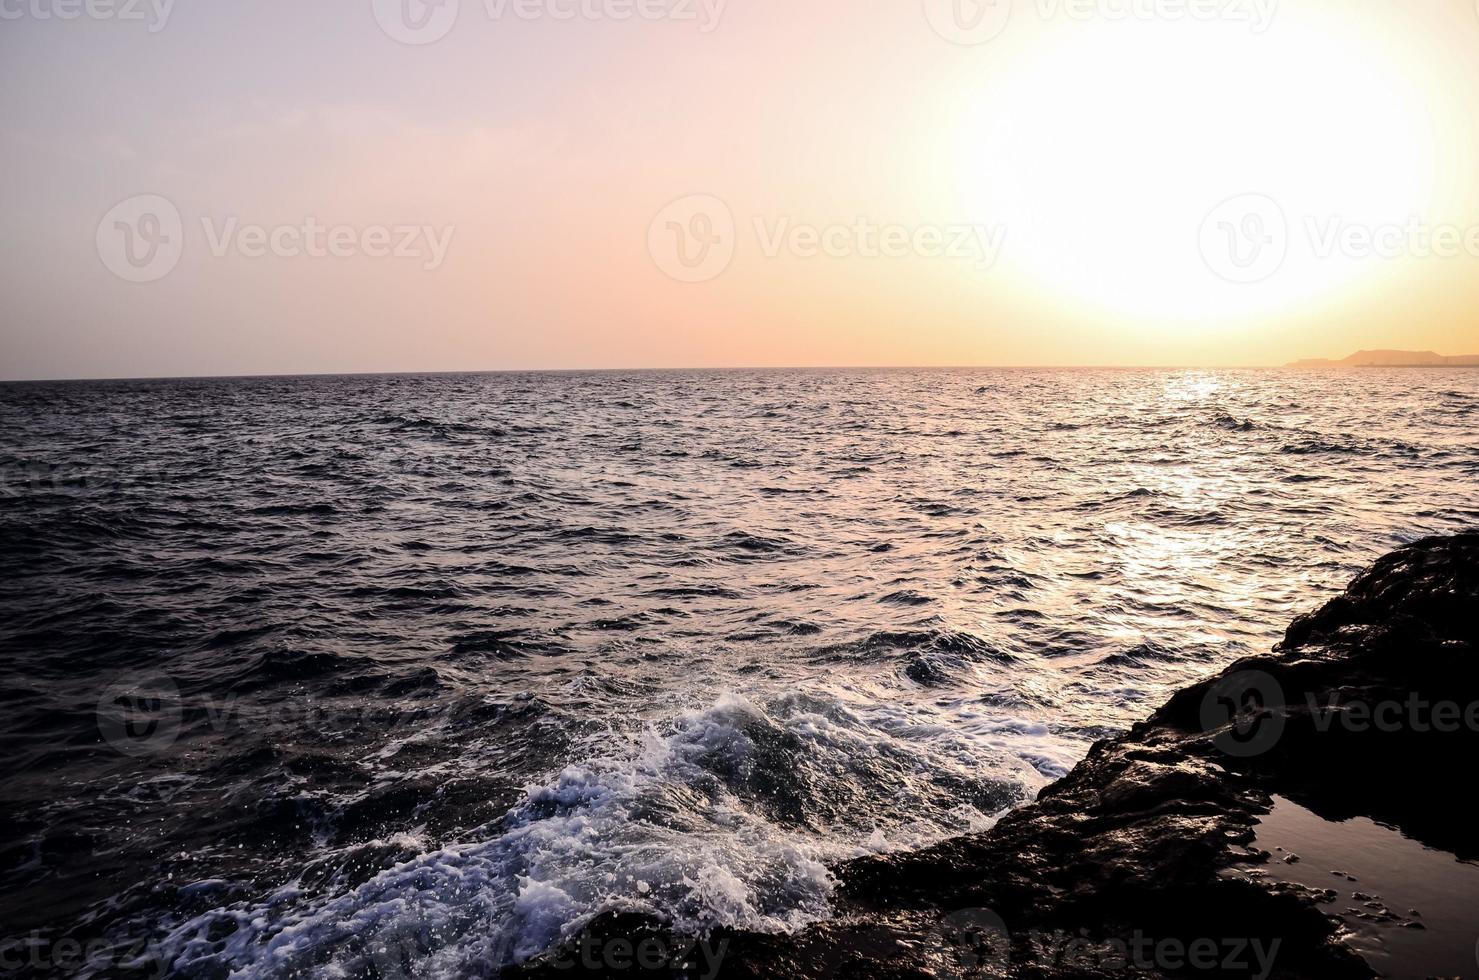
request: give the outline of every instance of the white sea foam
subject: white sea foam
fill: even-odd
[[[833,885],[826,862],[926,843],[948,833],[988,827],[993,815],[963,803],[908,820],[908,810],[921,809],[920,790],[938,770],[984,763],[963,745],[935,746],[936,726],[913,726],[900,715],[882,711],[876,727],[834,702],[788,697],[767,711],[738,695],[726,695],[705,711],[682,711],[663,732],[653,729],[608,755],[595,755],[526,790],[523,802],[487,828],[487,838],[429,851],[344,893],[307,896],[292,886],[253,903],[216,909],[176,927],[163,945],[179,971],[226,966],[237,977],[274,976],[288,971],[322,977],[350,976],[371,963],[382,974],[396,966],[494,969],[530,958],[567,938],[602,911],[642,912],[662,918],[681,934],[703,934],[717,926],[787,934],[826,915]],[[835,814],[809,812],[841,784],[872,772],[896,781],[888,827],[808,829],[808,819],[831,820]],[[777,813],[794,813],[791,826]],[[865,795],[881,788],[862,784]]]
[[[954,770],[963,783],[975,773],[1008,769],[1001,759],[984,757],[962,740],[941,740],[938,725],[910,723],[899,711],[882,711],[872,724],[834,700],[788,695],[766,709],[738,695],[725,695],[708,709],[681,712],[661,731],[650,728],[629,744],[566,767],[544,783],[527,787],[524,800],[476,840],[429,851],[344,893],[307,895],[291,886],[255,902],[215,909],[174,928],[163,945],[178,971],[224,966],[240,978],[295,973],[326,977],[352,975],[371,965],[380,973],[433,967],[493,969],[530,958],[571,936],[595,915],[610,910],[640,912],[664,919],[679,933],[699,936],[719,926],[786,934],[828,915],[833,883],[826,865],[844,858],[922,845],[953,832],[985,829],[996,815],[969,804],[927,799],[938,773]],[[873,826],[847,826],[825,804],[840,786],[872,778],[857,791],[893,798]]]

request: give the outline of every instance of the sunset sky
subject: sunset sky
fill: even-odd
[[[1383,346],[1479,354],[1479,11],[1472,0],[999,0],[632,0],[363,0],[117,3],[111,15],[60,19],[71,0],[2,0],[0,26],[0,378],[32,378],[550,368],[831,365],[1259,365]]]

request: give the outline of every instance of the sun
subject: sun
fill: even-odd
[[[1179,324],[1216,324],[1260,314],[1290,312],[1335,296],[1371,271],[1368,264],[1319,253],[1317,232],[1335,218],[1347,224],[1403,223],[1431,206],[1434,153],[1428,113],[1446,97],[1422,91],[1395,51],[1326,11],[1285,12],[1262,34],[1241,22],[1043,20],[1013,27],[1000,41],[949,131],[957,201],[973,214],[1001,222],[1009,229],[1000,269],[1023,287],[1093,311]],[[1249,226],[1256,231],[1284,220],[1285,251],[1272,271],[1255,282],[1231,281],[1208,255],[1200,231],[1219,204],[1249,196],[1273,203],[1282,214]]]

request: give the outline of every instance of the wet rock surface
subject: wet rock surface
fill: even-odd
[[[953,839],[925,851],[859,860],[837,867],[836,916],[793,937],[715,933],[704,948],[666,934],[659,923],[612,915],[595,920],[577,941],[516,971],[522,978],[584,975],[824,978],[1121,977],[1221,976],[1339,978],[1375,975],[1345,940],[1349,926],[1319,890],[1275,880],[1259,870],[1299,855],[1266,853],[1254,846],[1254,828],[1280,795],[1329,821],[1366,816],[1460,859],[1479,857],[1462,776],[1479,748],[1479,533],[1423,540],[1380,559],[1324,608],[1295,620],[1274,652],[1236,662],[1218,677],[1185,689],[1125,735],[1102,742],[1070,774],[985,834]]]

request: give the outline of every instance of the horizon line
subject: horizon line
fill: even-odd
[[[34,384],[96,382],[275,379],[282,378],[351,378],[525,374],[667,373],[700,372],[813,371],[973,371],[998,370],[1038,371],[1055,370],[1157,371],[1221,370],[1226,371],[1303,369],[1291,362],[1283,364],[1208,365],[1186,364],[1105,365],[1101,364],[986,364],[968,365],[931,364],[839,365],[739,365],[717,366],[494,368],[358,371],[295,371],[276,373],[132,375],[112,376],[0,378],[0,384]]]
[[[1331,361],[1320,363],[1301,363],[1297,361],[1278,364],[1213,365],[1184,364],[1142,365],[1048,364],[998,365],[831,365],[603,367],[496,368],[363,371],[312,371],[269,373],[141,375],[69,377],[0,378],[0,385],[165,381],[195,381],[314,378],[440,377],[512,374],[682,373],[688,372],[840,371],[1235,371],[1417,369],[1423,370],[1470,369],[1476,365],[1424,364],[1354,365]]]

